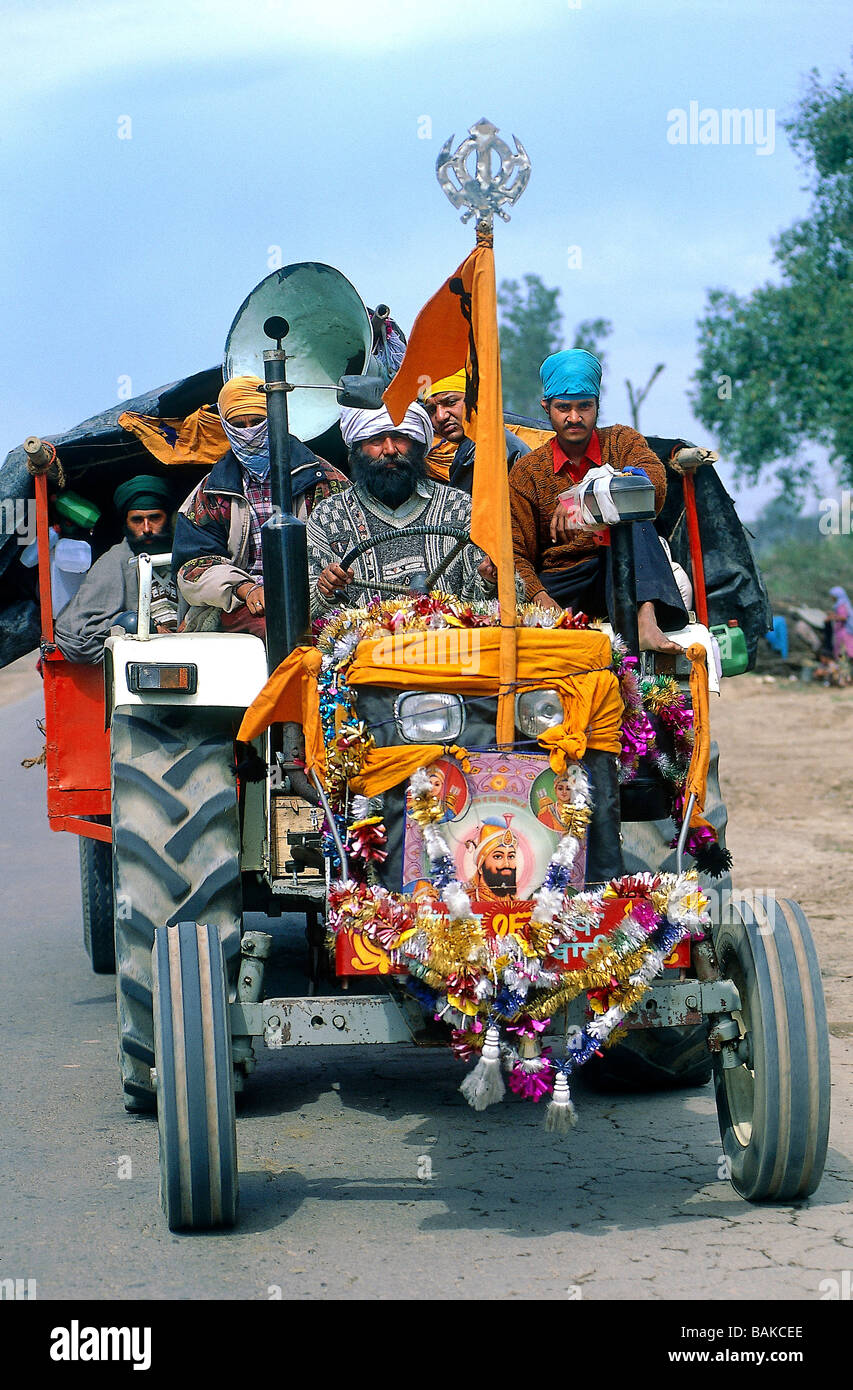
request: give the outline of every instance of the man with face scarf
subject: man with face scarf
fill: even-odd
[[[353,486],[317,506],[307,526],[312,617],[322,616],[332,608],[364,600],[365,589],[348,589],[352,581],[391,585],[404,595],[413,581],[431,572],[457,543],[452,537],[410,534],[413,526],[452,527],[470,531],[471,497],[452,487],[439,485],[427,477],[425,458],[433,437],[432,423],[422,404],[415,402],[409,406],[401,423],[395,424],[384,407],[378,410],[344,409],[340,420],[342,435],[349,452]],[[468,543],[440,577],[440,589],[469,599],[495,596],[494,566],[475,545]],[[355,560],[352,570],[343,570],[340,560],[358,542],[381,535],[390,537]]]
[[[91,664],[103,657],[104,644],[112,626],[118,623],[134,630],[133,621],[138,605],[138,569],[136,558],[140,553],[167,554],[172,546],[171,514],[173,502],[169,488],[163,480],[151,475],[140,475],[121,484],[115,491],[114,504],[124,527],[124,539],[100,557],[88,572],[78,591],[57,617],[55,628],[55,643],[67,660]],[[152,581],[152,627],[161,633],[174,630],[176,623],[177,595],[173,583],[162,580],[162,570]]]
[[[179,511],[173,549],[173,571],[179,591],[190,608],[185,622],[188,629],[216,626],[263,635],[265,627],[261,529],[273,512],[266,398],[260,378],[250,376],[231,377],[218,396],[219,414],[230,448],[184,502]],[[291,469],[294,513],[306,520],[317,501],[348,485],[346,477],[290,435]]]

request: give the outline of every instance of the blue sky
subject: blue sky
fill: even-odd
[[[559,288],[567,325],[599,314],[613,320],[604,418],[629,420],[624,378],[643,383],[658,360],[667,364],[642,411],[643,429],[713,443],[691,415],[685,392],[696,365],[696,326],[710,285],[745,292],[773,275],[771,238],[808,208],[803,174],[781,130],[814,66],[826,77],[848,64],[853,32],[848,4],[829,0],[708,0],[552,0],[407,3],[384,0],[184,0],[3,2],[6,66],[2,129],[3,235],[0,453],[31,433],[56,433],[117,401],[122,378],[134,395],[217,362],[233,315],[280,247],[283,261],[326,260],[346,273],[367,303],[385,300],[404,327],[468,249],[473,239],[434,181],[434,160],[443,141],[485,115],[528,149],[534,173],[508,224],[495,229],[498,277],[535,273]],[[668,112],[699,108],[775,111],[775,149],[764,155],[753,145],[672,145]],[[736,493],[747,517],[773,489]],[[581,269],[568,268],[571,246],[581,247]]]

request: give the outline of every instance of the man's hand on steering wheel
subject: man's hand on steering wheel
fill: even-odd
[[[317,581],[317,587],[320,594],[327,599],[347,588],[354,578],[352,569],[344,570],[340,564],[332,564],[324,569],[320,574]]]

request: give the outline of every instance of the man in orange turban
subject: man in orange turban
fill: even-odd
[[[425,407],[432,421],[436,439],[426,458],[428,475],[437,480],[459,488],[470,495],[472,491],[475,444],[465,433],[464,422],[466,374],[464,367],[452,375],[431,383],[423,394]],[[515,433],[505,429],[508,468],[510,469],[518,458],[530,452],[529,447]]]
[[[266,397],[261,380],[253,376],[235,376],[225,383],[217,398],[220,420],[231,447],[180,507],[173,546],[173,571],[180,593],[190,606],[187,628],[218,626],[263,634],[265,605],[262,564],[261,527],[273,515]],[[291,435],[290,440],[291,472],[294,512],[306,521],[316,502],[349,485],[345,476]]]

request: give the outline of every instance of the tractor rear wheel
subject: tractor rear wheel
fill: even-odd
[[[126,1109],[152,1111],[157,1103],[149,1069],[154,1065],[151,956],[156,928],[187,920],[201,921],[218,928],[232,989],[237,979],[242,908],[239,827],[231,718],[226,712],[200,708],[149,706],[114,712],[112,724],[112,819],[119,1054]]]
[[[94,974],[111,974],[115,972],[115,955],[112,865],[112,844],[87,836],[79,836],[81,894],[84,944]]]
[[[156,929],[153,956],[153,1008],[160,1156],[160,1199],[171,1230],[204,1229],[233,1226],[236,1217],[238,1193],[234,1084],[225,963],[217,929],[186,922]]]
[[[610,1091],[664,1090],[705,1086],[711,1080],[713,1064],[707,1043],[708,1024],[698,1024],[633,1030],[620,1042],[604,1049],[602,1058],[592,1057],[583,1070],[597,1088]]]
[[[707,1047],[708,1024],[703,1023],[633,1031],[620,1043],[604,1050],[603,1059],[592,1058],[584,1069],[592,1081],[606,1089],[643,1090],[686,1088],[707,1085],[712,1076],[713,1062]],[[624,822],[622,826],[624,868],[626,873],[676,872],[676,852],[671,843],[675,827],[670,819],[656,821]],[[711,742],[704,814],[717,831],[720,845],[724,847],[727,812],[719,784],[719,750],[716,742]],[[731,886],[730,876],[713,881],[712,907],[724,899]]]
[[[733,1016],[740,1030],[736,1066],[723,1066],[725,1051],[714,1054],[714,1078],[719,1125],[730,1178],[735,1190],[747,1200],[788,1202],[807,1197],[817,1188],[823,1171],[827,1147],[830,1105],[829,1039],[819,965],[806,918],[797,903],[759,894],[749,903],[734,899],[733,921],[722,923],[714,938],[723,978],[731,978],[740,993],[741,1009]]]

